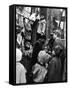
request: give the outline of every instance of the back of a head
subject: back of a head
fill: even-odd
[[[56,37],[61,37],[61,33],[60,28],[59,30],[55,30],[55,32],[54,33],[58,36]]]
[[[51,56],[43,50],[39,52],[38,57],[38,62],[43,63],[49,62],[48,61]]]

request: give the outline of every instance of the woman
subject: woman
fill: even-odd
[[[22,83],[26,83],[26,72],[27,72],[25,68],[20,62],[22,58],[22,53],[20,49],[16,48],[16,82],[17,84]]]
[[[41,83],[47,81],[45,80],[46,78],[47,71],[48,63],[49,59],[51,56],[43,50],[39,52],[38,56],[38,60],[36,64],[34,65],[32,69],[33,73],[33,82],[36,83]]]

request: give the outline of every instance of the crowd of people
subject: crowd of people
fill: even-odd
[[[43,15],[40,16],[40,19],[38,15],[39,15],[37,11],[36,13],[31,15],[29,19],[28,24],[29,28],[26,28],[27,26],[27,25],[24,20],[25,18],[23,19],[24,27],[24,28],[21,28],[17,26],[16,29],[16,83],[32,84],[35,83],[42,83],[59,82],[63,82],[67,80],[66,75],[67,75],[66,68],[66,48],[63,43],[60,37],[61,37],[61,33],[60,30],[54,30],[54,32],[50,34],[50,39],[48,40],[46,40],[45,32],[46,28],[45,29],[46,25],[46,21]],[[25,36],[26,32],[26,30],[27,29],[32,33],[31,35],[32,39],[30,40],[28,36],[28,40]],[[32,19],[32,23],[31,21]]]

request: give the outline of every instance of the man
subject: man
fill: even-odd
[[[27,72],[24,66],[24,64],[23,66],[20,62],[22,58],[22,53],[20,49],[16,48],[16,83],[18,84],[22,83],[26,83],[26,72]]]
[[[52,34],[51,32],[51,36],[50,41],[49,39],[47,46],[48,44],[49,48],[51,51],[52,53],[52,51],[56,45],[61,45],[59,46],[63,47],[63,43],[61,39],[61,31],[59,30],[55,30]]]
[[[59,30],[55,30],[54,34],[53,32],[53,37],[54,41],[52,47],[51,46],[52,50],[57,46],[57,45],[61,47],[62,49],[60,54],[61,66],[61,73],[63,77],[64,66],[65,58],[66,54],[65,56],[66,52],[66,51],[63,43],[61,39],[61,31]],[[53,54],[53,51],[52,52]]]
[[[61,60],[60,55],[62,47],[61,49],[61,47],[57,45],[54,49],[55,54],[51,61],[49,63],[48,70],[48,74],[47,79],[48,77],[48,82],[58,82],[62,81],[61,77],[62,77],[61,73],[61,69],[62,65],[61,64]]]
[[[63,46],[63,43],[61,39],[61,31],[59,30],[55,30],[53,36],[54,40],[55,38],[54,45],[53,47],[57,45]]]
[[[32,69],[33,73],[33,79],[34,83],[40,83],[44,82],[46,77],[48,64],[47,64],[49,60],[49,59],[51,56],[43,50],[41,50],[38,55],[38,60],[35,65],[34,65]]]

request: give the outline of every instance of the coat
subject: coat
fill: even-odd
[[[53,57],[51,61],[49,63],[48,70],[48,74],[47,79],[48,77],[48,82],[60,82],[61,80],[61,62],[60,58],[56,57]]]
[[[20,62],[22,58],[22,53],[20,49],[16,48],[16,83],[18,84],[22,83],[26,83],[26,72],[27,72],[25,68]]]
[[[39,83],[44,82],[45,76],[46,78],[47,70],[44,66],[39,65],[41,64],[36,63],[33,67],[33,80],[35,83]]]
[[[19,62],[16,62],[16,82],[17,84],[22,83],[26,83],[26,72],[27,72],[23,65]]]

